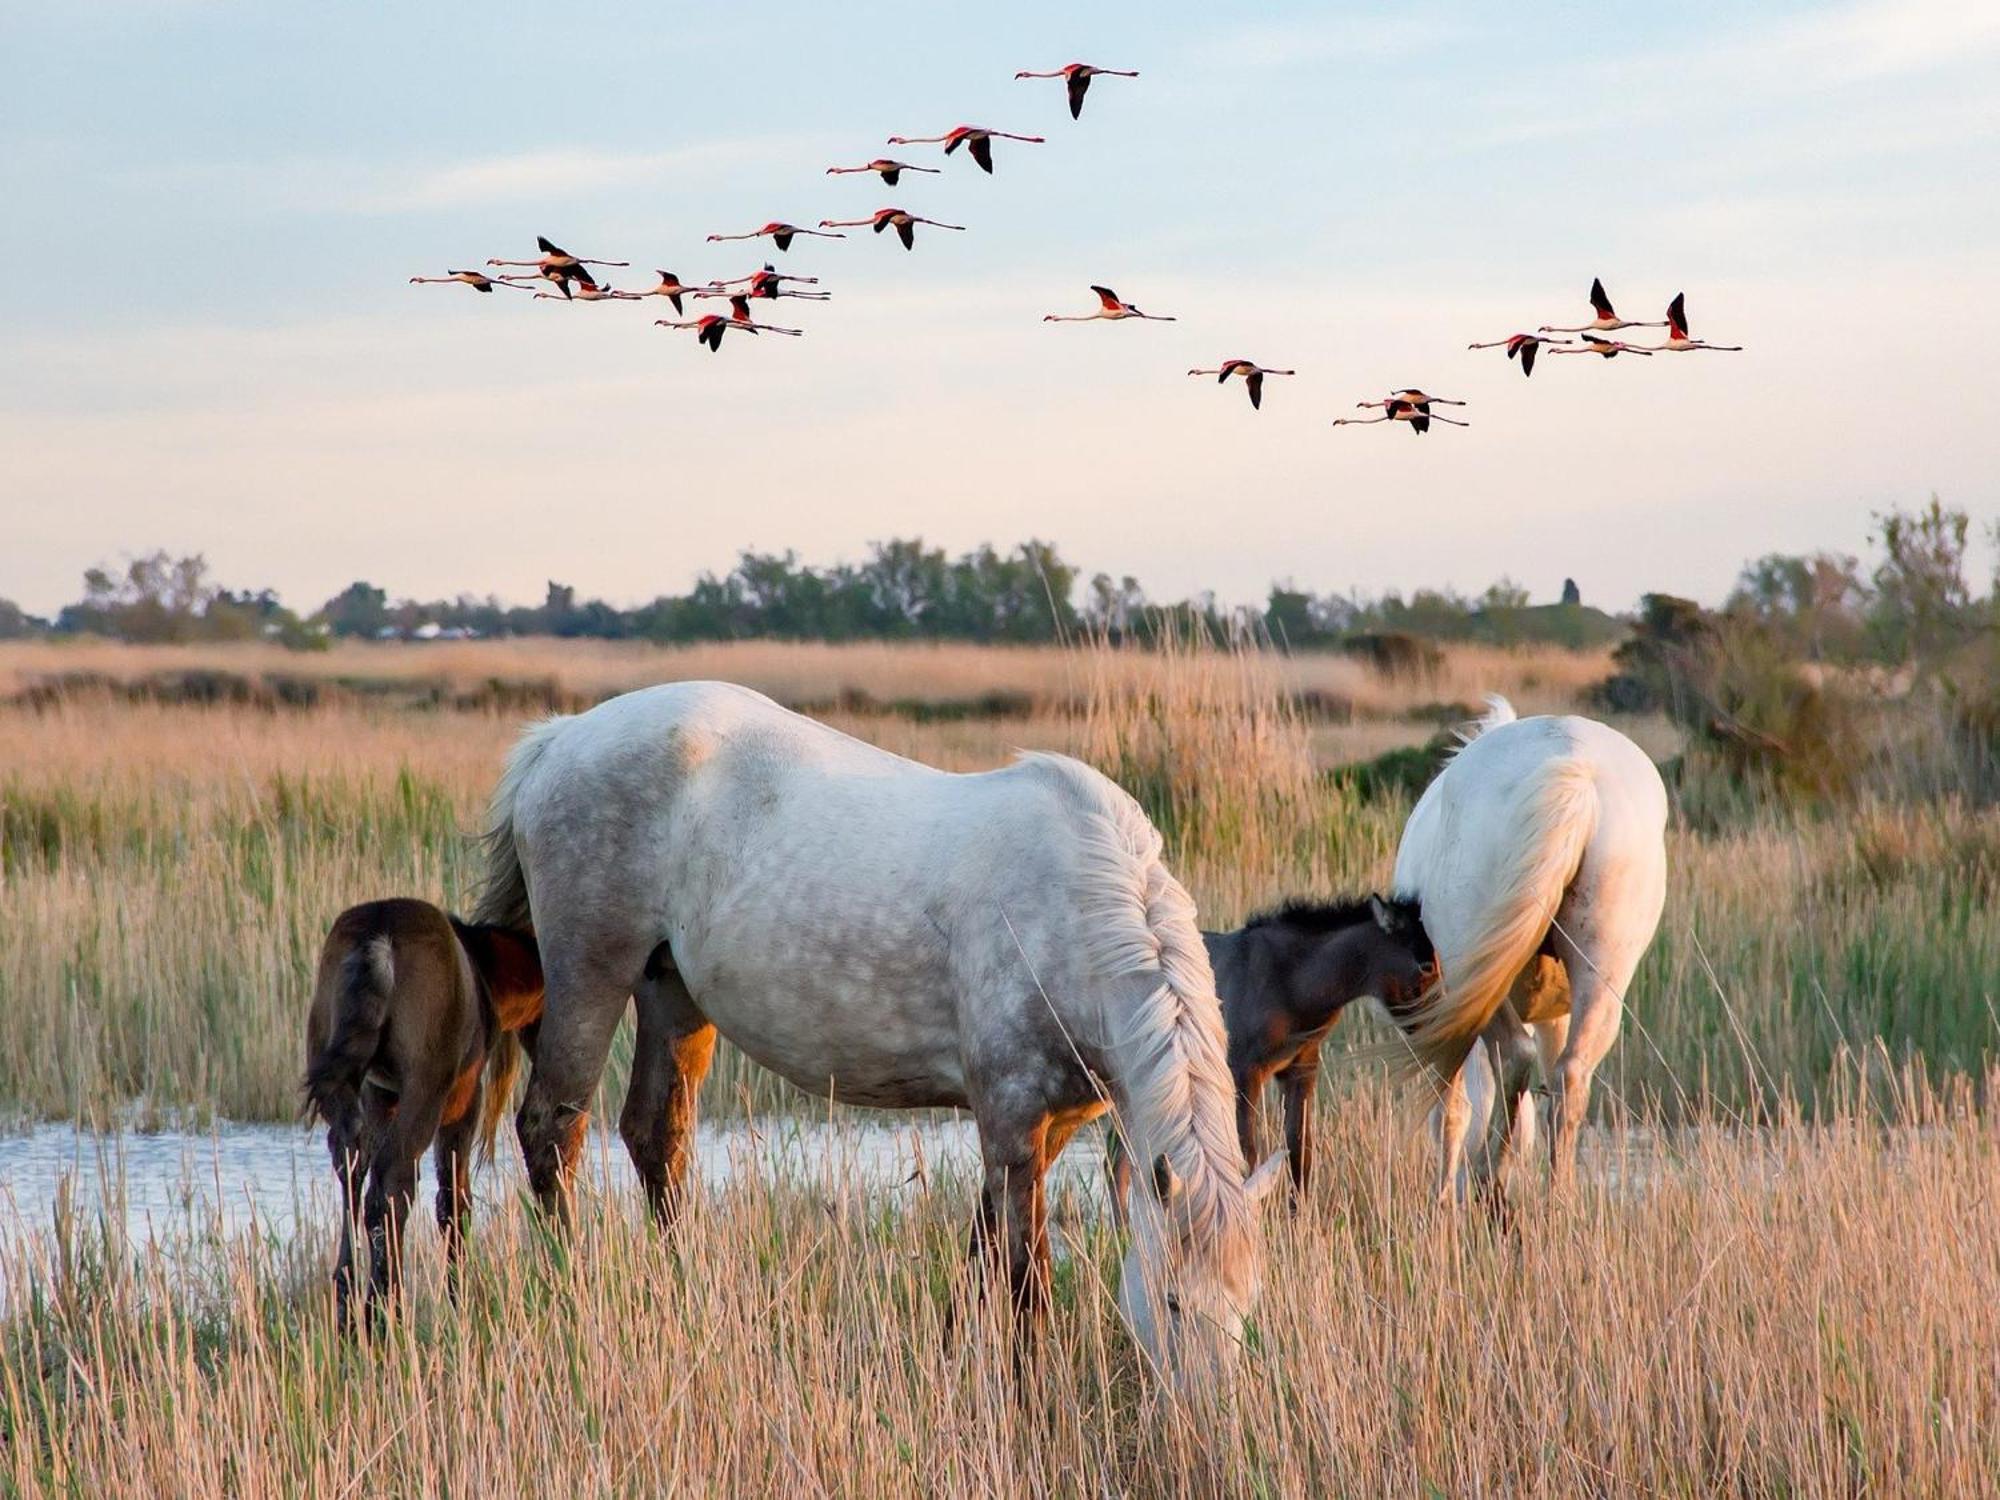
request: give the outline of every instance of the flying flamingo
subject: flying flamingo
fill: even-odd
[[[674,272],[662,270],[655,273],[661,278],[658,284],[641,292],[627,294],[636,298],[656,296],[667,297],[677,314],[684,311],[683,297],[688,294],[700,295],[708,288],[713,287],[715,283],[696,285],[682,282]]]
[[[1135,78],[1139,76],[1138,71],[1103,68],[1077,62],[1056,70],[1045,72],[1023,70],[1016,73],[1015,79],[1062,78],[1066,80],[1069,109],[1073,119],[1080,118],[1081,109],[1092,78],[1101,75]]]
[[[901,174],[906,171],[939,174],[941,169],[922,167],[886,158],[876,158],[861,166],[847,167],[828,167],[826,175],[835,175],[872,172],[879,174],[888,187],[898,186]]]
[[[527,290],[525,286],[519,284],[520,278],[490,276],[479,270],[451,270],[445,277],[432,277],[414,276],[409,279],[411,284],[465,284],[484,294],[490,294],[496,285],[506,285],[512,289]]]
[[[745,317],[728,317],[712,314],[688,321],[657,319],[655,325],[675,329],[693,329],[697,331],[697,341],[706,345],[713,352],[718,352],[724,332],[733,329],[752,334],[767,332],[799,337],[803,330],[756,323]]]
[[[573,297],[566,286],[559,297],[555,293],[539,292],[533,294],[539,299],[594,302],[610,300],[641,300],[641,294],[633,292],[616,290],[592,281],[587,281],[579,285]]]
[[[1590,323],[1573,327],[1554,327],[1544,324],[1538,331],[1542,333],[1579,333],[1593,331],[1606,332],[1635,327],[1662,327],[1667,325],[1659,322],[1640,322],[1623,319],[1617,315],[1600,279],[1594,278],[1590,291],[1590,300],[1596,315]]]
[[[804,228],[783,222],[773,221],[750,232],[738,234],[710,234],[707,238],[709,242],[746,240],[769,236],[773,239],[779,251],[787,251],[796,235],[811,235],[830,238],[845,238],[845,234],[824,232],[819,230]]]
[[[588,266],[624,267],[630,263],[577,257],[555,245],[545,237],[537,236],[537,244],[542,254],[534,261],[517,261],[492,258],[486,263],[490,266],[532,267],[540,277],[556,283],[566,298],[569,294],[571,279],[585,286],[595,286],[595,280],[588,270]]]
[[[1684,352],[1696,350],[1707,350],[1719,352],[1742,352],[1742,346],[1720,346],[1693,339],[1689,334],[1684,303],[1684,293],[1677,293],[1668,307],[1668,337],[1662,344],[1648,347],[1642,352]]]
[[[713,288],[697,293],[698,296],[707,297],[725,296],[729,300],[731,307],[731,322],[739,326],[749,325],[752,321],[749,303],[752,298],[758,295],[754,290],[730,292],[722,288]],[[797,330],[772,329],[781,332]]]
[[[1468,345],[1468,349],[1477,350],[1503,346],[1510,361],[1518,356],[1524,377],[1531,376],[1538,350],[1543,345],[1557,345],[1572,344],[1572,340],[1548,338],[1538,334],[1517,333],[1502,340]]]
[[[1552,348],[1551,354],[1594,354],[1607,359],[1616,357],[1619,353],[1630,353],[1650,357],[1651,349],[1622,341],[1606,339],[1594,333],[1585,332],[1582,346]]]
[[[782,283],[793,281],[816,284],[816,277],[792,276],[777,272],[769,264],[745,276],[716,282],[695,292],[695,296],[711,298],[734,295],[727,289],[740,284],[747,284],[746,296],[755,299],[773,299],[784,297],[807,300],[830,300],[831,293],[822,291],[787,290]]]
[[[1244,380],[1252,409],[1260,409],[1264,377],[1268,375],[1293,376],[1297,372],[1293,370],[1262,367],[1251,361],[1243,359],[1229,359],[1216,369],[1189,369],[1189,376],[1217,375],[1219,385],[1233,376],[1241,376]]]
[[[989,175],[993,172],[991,140],[999,138],[1032,143],[1044,143],[1044,137],[1017,134],[960,124],[944,135],[926,138],[890,137],[887,144],[910,144],[943,143],[946,156],[950,155],[962,144],[966,145],[973,160]]]
[[[1107,287],[1093,284],[1090,288],[1099,298],[1102,305],[1098,311],[1083,315],[1045,315],[1044,321],[1070,321],[1117,320],[1132,318],[1161,321],[1176,321],[1172,315],[1151,315],[1141,312],[1135,305],[1121,300],[1114,291]]]
[[[1359,402],[1357,406],[1364,409],[1378,407],[1386,409],[1409,406],[1427,414],[1433,405],[1467,405],[1465,401],[1434,397],[1416,388],[1405,388],[1391,392],[1389,396],[1380,400]]]
[[[913,215],[901,208],[888,207],[877,210],[870,218],[850,221],[821,220],[822,227],[854,227],[871,226],[876,234],[893,225],[906,250],[914,249],[914,225],[919,224],[962,232],[966,227]]]
[[[1384,406],[1383,415],[1369,418],[1336,418],[1331,425],[1369,425],[1398,421],[1408,422],[1412,431],[1420,435],[1426,433],[1433,421],[1465,427],[1470,423],[1431,413],[1428,404],[1391,401],[1385,402],[1363,402],[1360,406]]]

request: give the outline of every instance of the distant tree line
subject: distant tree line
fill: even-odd
[[[1565,579],[1560,603],[1534,604],[1525,588],[1505,578],[1477,595],[1430,589],[1368,597],[1275,583],[1261,610],[1223,608],[1209,592],[1176,601],[1154,600],[1133,577],[1098,573],[1087,580],[1047,541],[1031,540],[1005,551],[985,545],[954,557],[915,538],[875,543],[861,561],[814,567],[791,553],[744,552],[728,573],[703,573],[690,590],[625,609],[552,580],[539,606],[510,606],[491,596],[392,600],[383,588],[358,580],[308,614],[295,613],[270,589],[233,591],[214,582],[202,555],[146,554],[118,569],[87,569],[81,598],[43,621],[0,599],[0,637],[91,634],[136,642],[226,641],[265,638],[308,650],[333,638],[544,635],[682,643],[741,639],[892,640],[1047,643],[1089,632],[1142,641],[1195,626],[1223,636],[1255,632],[1295,650],[1404,639],[1593,647],[1624,638],[1631,622],[1585,604],[1575,582]],[[1877,517],[1878,564],[1866,573],[1857,559],[1839,554],[1769,555],[1747,565],[1721,613],[1768,631],[1794,655],[1831,660],[1899,660],[1994,624],[1995,597],[1980,598],[1965,575],[1970,519],[1933,498],[1926,508]]]

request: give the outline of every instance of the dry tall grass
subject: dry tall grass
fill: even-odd
[[[237,1119],[289,1118],[295,1104],[297,1028],[316,944],[334,913],[357,899],[404,892],[463,903],[474,874],[465,849],[516,722],[491,713],[415,712],[347,699],[299,713],[135,703],[89,696],[39,711],[0,708],[0,1111],[104,1118],[126,1107],[214,1109]],[[1691,1078],[1740,1109],[1773,1104],[1788,1087],[1809,1098],[1839,1051],[1882,1037],[1897,1060],[1911,1051],[1953,1067],[1974,1067],[1995,1040],[2000,967],[2000,815],[1941,802],[1932,808],[1875,808],[1857,825],[1763,813],[1715,834],[1675,831],[1667,923],[1634,988],[1627,1037],[1605,1074],[1611,1090],[1676,1109]],[[1372,888],[1387,880],[1404,803],[1357,798],[1326,778],[1327,766],[1428,738],[1430,723],[1307,721],[1287,685],[1292,662],[1265,653],[1182,647],[1160,653],[1088,650],[1061,665],[1080,707],[998,719],[921,721],[897,715],[829,713],[831,723],[952,770],[1000,765],[1016,747],[1064,749],[1093,761],[1138,794],[1167,834],[1171,859],[1216,927],[1283,896]],[[766,1074],[725,1061],[709,1090],[717,1108],[783,1097]],[[1659,754],[1672,742],[1656,722],[1624,724]],[[1469,697],[1490,684],[1454,658]]]
[[[667,647],[638,642],[524,638],[415,644],[341,641],[325,652],[296,653],[265,643],[141,646],[93,640],[0,642],[0,699],[14,698],[40,683],[82,673],[120,684],[197,671],[227,672],[255,682],[278,678],[356,688],[437,687],[453,698],[492,684],[548,684],[558,696],[590,701],[660,681],[711,678],[740,682],[794,706],[833,706],[857,697],[879,703],[965,703],[1014,700],[1027,712],[1073,707],[1084,701],[1088,680],[1109,673],[1134,690],[1172,682],[1170,659],[1145,652],[1079,653],[1043,647],[867,642],[841,644],[757,641]],[[1527,713],[1564,706],[1610,671],[1609,652],[1520,651],[1464,645],[1447,651],[1437,671],[1392,677],[1355,658],[1321,653],[1273,659],[1274,680],[1289,692],[1309,695],[1338,716],[1395,717],[1428,702],[1476,703],[1481,692],[1505,692]]]
[[[1892,1121],[1848,1112],[1823,1125],[1594,1139],[1574,1202],[1529,1202],[1514,1234],[1430,1206],[1419,1166],[1378,1094],[1349,1097],[1327,1121],[1327,1174],[1310,1212],[1270,1223],[1268,1282],[1238,1384],[1201,1414],[1172,1408],[1139,1373],[1108,1304],[1118,1236],[1074,1196],[1056,1208],[1063,1259],[1049,1336],[1017,1371],[995,1316],[946,1323],[958,1300],[969,1174],[868,1197],[825,1178],[739,1181],[699,1199],[669,1248],[638,1223],[630,1202],[594,1206],[572,1247],[547,1244],[509,1199],[487,1219],[459,1305],[443,1298],[432,1236],[424,1232],[407,1314],[374,1343],[351,1347],[334,1336],[324,1285],[325,1235],[281,1250],[249,1237],[132,1254],[79,1235],[46,1246],[35,1302],[0,1329],[0,1483],[16,1494],[943,1495],[1985,1495],[1999,1487],[2000,1133],[1964,1099],[1906,1081]]]

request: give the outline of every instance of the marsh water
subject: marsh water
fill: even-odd
[[[338,1214],[324,1131],[295,1124],[221,1124],[206,1130],[87,1132],[68,1124],[45,1124],[0,1137],[0,1294],[16,1279],[9,1271],[24,1243],[58,1229],[106,1227],[133,1245],[207,1240],[246,1233],[287,1242],[305,1225],[327,1226]],[[885,1122],[784,1117],[765,1122],[705,1124],[698,1135],[697,1168],[710,1188],[752,1175],[864,1195],[914,1191],[939,1175],[974,1181],[980,1166],[976,1133],[969,1117],[934,1116]],[[637,1202],[639,1190],[622,1145],[608,1132],[590,1137],[588,1171],[599,1189]],[[1084,1132],[1065,1153],[1053,1175],[1056,1183],[1087,1194],[1098,1194],[1104,1166],[1101,1132]],[[498,1165],[477,1173],[475,1195],[484,1207],[525,1189],[525,1174],[503,1140]],[[417,1202],[426,1213],[436,1181],[426,1157]]]

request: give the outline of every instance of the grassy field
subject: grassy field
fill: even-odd
[[[1530,1203],[1514,1235],[1428,1205],[1422,1156],[1372,1075],[1338,1068],[1326,1086],[1324,1177],[1307,1214],[1275,1222],[1257,1347],[1232,1410],[1195,1422],[1148,1394],[1100,1282],[1115,1275],[1115,1234],[1080,1202],[1065,1204],[1058,1308],[1048,1346],[1018,1379],[999,1335],[943,1336],[972,1189],[946,1177],[870,1200],[826,1182],[744,1182],[708,1195],[668,1252],[621,1198],[557,1251],[501,1195],[462,1307],[443,1301],[427,1232],[409,1317],[369,1349],[335,1340],[323,1304],[324,1238],[282,1244],[190,1226],[179,1250],[126,1247],[87,1223],[59,1228],[17,1266],[0,1341],[0,1486],[17,1491],[243,1493],[410,1492],[997,1494],[1610,1493],[1990,1493],[2000,1482],[2000,1130],[1988,1099],[2000,1026],[2000,814],[1952,797],[1814,810],[1689,783],[1703,816],[1674,821],[1666,919],[1634,985],[1575,1201]],[[1409,794],[1357,790],[1336,768],[1430,740],[1443,716],[1495,689],[1531,708],[1566,708],[1605,669],[1602,658],[1457,652],[1427,678],[1392,678],[1350,660],[1202,650],[1138,653],[749,645],[670,652],[589,642],[344,648],[319,657],[42,646],[0,650],[0,698],[66,678],[68,690],[0,709],[0,1112],[87,1120],[292,1119],[309,961],[332,914],[354,899],[406,891],[461,902],[473,872],[464,845],[528,696],[480,686],[539,681],[576,700],[671,675],[747,680],[890,748],[957,769],[996,765],[1020,745],[1079,753],[1142,797],[1210,926],[1283,896],[1381,885]],[[200,704],[124,689],[171,673],[317,674],[327,690]],[[771,1112],[793,1101],[740,1060],[724,1058],[707,1088],[709,1110]],[[1680,748],[1663,720],[1620,721],[1660,759]]]
[[[433,1236],[419,1231],[408,1314],[363,1348],[335,1336],[324,1286],[326,1239],[190,1238],[163,1252],[52,1234],[34,1303],[0,1331],[0,1487],[19,1494],[109,1494],[852,1495],[1984,1495],[2000,1484],[2000,1254],[2000,1137],[1967,1096],[1909,1083],[1889,1113],[1843,1107],[1821,1123],[1594,1137],[1574,1200],[1527,1202],[1518,1234],[1429,1204],[1422,1167],[1379,1092],[1348,1095],[1329,1116],[1326,1182],[1307,1213],[1270,1222],[1266,1287],[1238,1384],[1215,1411],[1175,1408],[1140,1374],[1108,1304],[1118,1238],[1095,1211],[1059,1197],[1057,1299],[1046,1338],[1017,1372],[1005,1331],[966,1309],[959,1264],[972,1182],[946,1175],[869,1200],[826,1178],[745,1182],[705,1195],[668,1250],[639,1222],[630,1199],[589,1205],[576,1243],[557,1250],[506,1200],[483,1228],[459,1304],[444,1298]]]
[[[334,912],[357,899],[402,892],[463,903],[473,872],[466,845],[520,715],[430,708],[344,695],[307,709],[133,701],[89,688],[57,702],[0,709],[0,1110],[31,1118],[214,1111],[245,1121],[291,1117],[311,958]],[[1569,707],[1596,660],[1477,652],[1448,659],[1442,681],[1391,679],[1349,661],[1222,652],[1006,651],[890,647],[796,648],[821,677],[767,645],[642,654],[581,643],[574,682],[606,687],[606,660],[736,676],[815,700],[854,690],[941,705],[993,694],[1035,706],[997,717],[828,709],[827,720],[894,750],[959,770],[1000,765],[1016,747],[1066,749],[1099,765],[1140,797],[1167,834],[1172,861],[1214,926],[1284,896],[1382,886],[1408,801],[1401,793],[1355,796],[1328,771],[1434,735],[1438,704],[1509,690],[1530,706]],[[1864,807],[1830,819],[1762,806],[1705,833],[1675,828],[1667,919],[1631,996],[1629,1034],[1607,1068],[1608,1095],[1674,1115],[1690,1092],[1738,1112],[1797,1093],[1810,1103],[1837,1057],[1860,1050],[1950,1070],[1974,1067],[1996,1040],[1995,976],[2000,973],[2000,818],[1943,800],[1923,807]],[[714,1107],[781,1097],[764,1076],[725,1063],[709,1087]],[[1301,709],[1299,689],[1338,677],[1370,711],[1337,721]],[[558,642],[468,645],[490,669],[497,653],[565,681]],[[436,670],[441,647],[365,647],[376,677]],[[132,679],[161,670],[143,651],[119,647],[87,656],[93,672]],[[14,648],[5,670],[44,680],[79,647]],[[1662,720],[1620,723],[1658,757],[1677,748]],[[177,670],[261,671],[237,653],[183,660]]]

